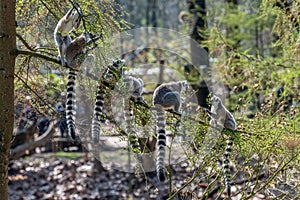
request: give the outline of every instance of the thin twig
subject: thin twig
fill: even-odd
[[[298,154],[295,154],[297,155],[291,157],[286,163],[282,165],[282,163],[283,163],[285,159],[284,158],[278,166],[277,170],[274,173],[273,171],[273,175],[267,180],[265,184],[254,192],[253,190],[252,193],[244,199],[249,199],[259,192],[267,187],[271,182],[272,181],[273,181],[280,171],[284,169],[293,159],[298,157]]]
[[[210,192],[206,195],[206,194],[210,189],[215,182],[219,179],[219,176],[215,176],[217,177],[207,185],[206,189],[203,194],[201,200],[204,200],[208,198],[213,196],[213,194],[217,193],[219,191],[220,187],[221,186],[219,186],[215,188]]]
[[[43,0],[40,0],[41,2],[52,15],[57,19],[59,19],[59,17],[53,13],[51,9],[47,6]]]
[[[40,95],[27,84],[22,78],[15,73],[14,76],[18,78],[25,86],[26,87],[33,93],[39,98],[37,99],[41,99],[40,100],[48,105],[52,105],[51,106],[50,108],[53,109],[51,110],[55,112],[57,111],[53,108],[51,107],[53,107],[52,104],[43,99]]]
[[[168,200],[170,200],[174,198],[176,196],[185,188],[189,185],[197,178],[200,173],[201,169],[205,167],[206,165],[203,163],[202,167],[200,169],[200,165],[199,167],[191,178],[186,183],[170,196],[169,196]]]
[[[80,18],[81,18],[85,34],[86,33],[88,33],[86,26],[86,24],[84,18],[85,17],[80,6],[79,5],[75,0],[74,2],[70,0],[69,1],[75,9],[80,16]]]
[[[24,44],[26,48],[32,51],[36,51],[31,47],[30,46],[26,41],[20,34],[16,33],[17,38]]]

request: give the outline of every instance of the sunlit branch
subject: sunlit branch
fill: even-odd
[[[47,61],[53,62],[53,63],[61,65],[60,61],[56,60],[58,59],[52,58],[43,54],[37,53],[38,52],[24,50],[16,49],[15,52],[12,52],[16,55],[28,55],[26,56],[41,58]],[[69,68],[72,68],[66,65],[62,66],[63,67],[67,68],[71,69]]]

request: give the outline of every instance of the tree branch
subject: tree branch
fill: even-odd
[[[14,53],[17,55],[26,55],[34,57],[42,58],[43,59],[57,64],[61,64],[55,57],[55,59],[45,55],[38,53],[34,51],[30,51],[24,50],[16,49]]]
[[[43,0],[40,0],[41,2],[52,15],[57,19],[59,19],[59,17],[53,13],[51,9],[47,6]]]
[[[55,63],[59,65],[61,65],[60,61],[58,61],[55,57],[55,59],[50,57],[43,54],[41,54],[37,52],[25,50],[15,49],[16,50],[12,53],[17,56],[18,55],[27,55],[31,57],[35,57],[45,59],[43,60],[49,61]],[[69,69],[71,69],[75,70],[74,69],[66,65],[63,65],[65,66],[61,66]]]
[[[20,34],[16,33],[17,38],[25,45],[25,47],[31,51],[36,51],[31,47],[30,46],[26,41]]]

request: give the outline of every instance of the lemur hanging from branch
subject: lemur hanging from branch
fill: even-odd
[[[83,14],[80,8],[75,9],[75,4],[73,4],[72,8],[60,19],[54,31],[54,37],[56,45],[58,49],[58,59],[64,67],[66,58],[65,59],[67,45],[68,46],[72,41],[72,40],[69,34],[72,31],[79,28]]]
[[[63,67],[66,63],[66,51],[67,47],[71,44],[72,40],[70,36],[70,34],[74,29],[78,29],[80,26],[81,22],[83,23],[84,33],[88,33],[87,29],[86,29],[83,11],[81,9],[79,5],[75,2],[69,1],[72,3],[72,7],[59,21],[54,31],[54,37],[55,41],[58,51],[58,59],[61,63]],[[100,35],[99,37],[95,37],[90,32],[90,42],[95,42],[102,36]]]
[[[102,34],[96,37],[86,31],[85,24],[84,27],[85,31],[83,34],[71,41],[71,38],[69,34],[73,29],[79,28],[82,19],[84,15],[78,4],[74,3],[70,1],[73,5],[71,9],[67,13],[67,14],[60,19],[55,29],[54,34],[55,41],[59,52],[58,56],[63,66],[67,66],[69,68],[67,88],[66,118],[67,121],[68,131],[72,138],[75,139],[75,112],[76,97],[75,90],[76,76],[79,69],[81,65],[90,51],[96,47],[96,41],[101,38]],[[93,43],[95,47],[90,47],[88,46]]]

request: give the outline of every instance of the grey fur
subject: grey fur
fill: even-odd
[[[92,122],[92,138],[94,145],[98,145],[100,137],[101,130],[101,126],[100,121],[105,119],[105,115],[103,112],[103,108],[105,101],[105,97],[113,88],[117,81],[121,78],[124,64],[125,64],[125,60],[114,60],[112,65],[108,66],[107,70],[104,73],[103,77],[99,82],[97,88],[95,104],[94,108],[94,112]],[[106,84],[102,83],[106,81]]]
[[[144,85],[143,80],[140,78],[136,78],[132,76],[128,76],[123,79],[123,80],[126,85],[126,92],[136,100],[134,101],[138,101],[142,102],[144,100],[142,96]]]
[[[180,114],[181,99],[180,94],[185,91],[188,85],[186,81],[180,81],[176,82],[165,83],[156,88],[153,95],[153,104],[155,107],[157,116],[156,121],[157,119],[157,160],[156,165],[157,175],[160,182],[164,182],[166,178],[164,171],[164,163],[166,143],[166,129],[165,131],[166,123],[164,110],[168,110],[171,109],[176,112]]]
[[[66,61],[68,66],[73,68],[75,69],[79,69],[80,66],[83,62],[85,58],[86,53],[85,50],[87,39],[85,34],[83,34],[73,40],[67,47],[66,50],[66,56],[65,54]]]
[[[211,111],[207,110],[208,113],[211,118],[210,125],[211,125],[215,128],[217,128],[217,126],[221,126],[231,130],[236,130],[236,122],[233,116],[226,108],[223,104],[220,98],[214,95],[213,95],[211,99]],[[227,140],[226,143],[227,143],[224,155],[224,162],[223,166],[225,177],[225,184],[228,196],[231,196],[231,174],[229,164],[229,158],[231,151],[233,143],[233,137],[229,135]]]
[[[126,91],[122,91],[125,95],[123,98],[124,115],[125,123],[125,131],[127,135],[129,141],[131,152],[132,150],[135,154],[134,155],[137,162],[136,169],[136,171],[137,175],[140,171],[143,162],[141,154],[141,150],[139,141],[137,135],[134,131],[134,123],[135,125],[134,119],[134,115],[132,107],[129,101],[129,97],[133,97],[135,102],[143,102],[144,100],[142,96],[144,85],[143,80],[139,78],[136,78],[132,76],[128,76],[123,79],[125,88],[121,89]]]
[[[73,29],[75,29],[79,28],[82,16],[77,11],[73,6],[59,21],[54,31],[54,37],[56,45],[58,49],[58,58],[63,66],[65,65],[65,57],[66,49],[71,42],[72,40],[69,34]]]
[[[165,83],[156,88],[153,95],[153,105],[161,105],[164,110],[168,110],[170,109],[176,112],[180,113],[179,109],[181,104],[181,100],[180,95],[181,91],[186,89],[187,83],[186,81],[177,81],[179,82],[175,82]]]

